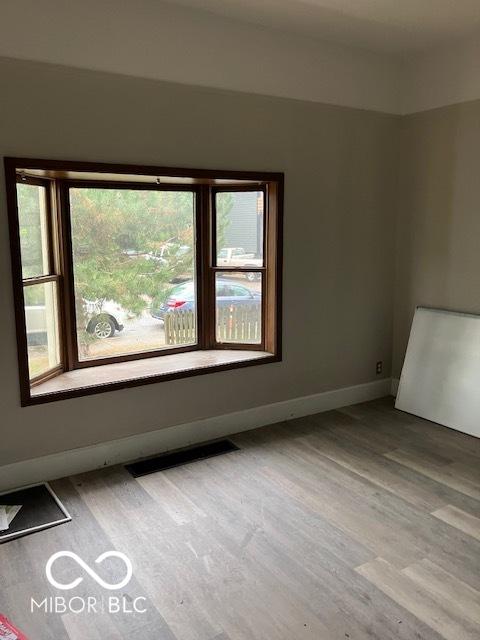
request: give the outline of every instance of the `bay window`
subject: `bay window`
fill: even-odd
[[[22,404],[29,404],[229,368],[280,360],[282,174],[173,169],[17,159],[5,159],[9,211]]]

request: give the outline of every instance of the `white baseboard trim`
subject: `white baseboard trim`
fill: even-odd
[[[391,381],[391,395],[395,397],[397,396],[398,389],[400,380],[396,378],[392,378]]]
[[[387,378],[359,385],[334,390],[253,408],[242,411],[182,424],[95,445],[70,450],[34,459],[18,462],[0,467],[0,490],[5,490],[85,472],[104,467],[128,462],[178,448],[207,441],[290,419],[296,418],[382,397],[391,393],[391,379]]]

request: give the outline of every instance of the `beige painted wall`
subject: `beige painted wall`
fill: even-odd
[[[0,465],[33,457],[318,392],[375,380],[375,361],[385,360],[384,376],[389,376],[392,333],[393,227],[392,193],[396,174],[396,136],[399,122],[395,116],[299,101],[217,91],[42,64],[0,59],[0,155],[214,168],[284,171],[286,176],[284,273],[284,362],[30,407],[20,408],[3,170],[0,179],[0,275],[2,298],[0,321]]]
[[[399,188],[399,204],[396,239],[397,245],[394,327],[394,358],[393,375],[399,378],[415,306],[421,305],[480,313],[480,101],[474,101],[404,117],[401,121],[401,142]]]

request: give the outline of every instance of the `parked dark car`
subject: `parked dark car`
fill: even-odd
[[[195,290],[193,281],[188,281],[177,286],[170,292],[170,296],[166,300],[159,297],[155,298],[152,303],[151,312],[152,317],[163,320],[166,314],[179,310],[186,311],[195,309]],[[216,303],[218,307],[248,305],[261,305],[261,294],[242,285],[234,283],[227,279],[217,278],[216,285]]]

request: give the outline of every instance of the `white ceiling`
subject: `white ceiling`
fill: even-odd
[[[3,57],[41,62],[190,85],[288,98],[398,114],[412,113],[480,98],[480,0],[100,0],[67,1],[63,0],[23,0],[19,2],[0,1],[0,72]]]
[[[429,49],[471,36],[480,29],[480,0],[170,0],[174,3],[205,10],[224,16],[329,41],[361,47],[380,52],[408,53]]]

